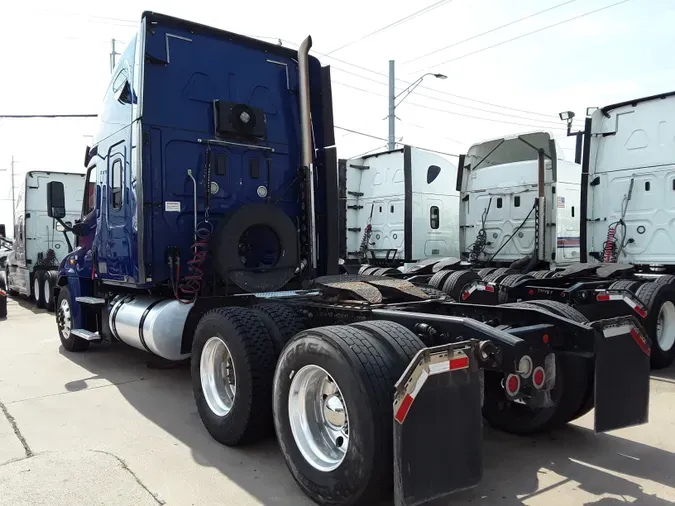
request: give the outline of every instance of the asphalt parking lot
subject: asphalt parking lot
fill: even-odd
[[[95,345],[83,354],[66,353],[60,346],[52,314],[34,308],[26,301],[9,299],[8,319],[0,322],[0,474],[0,505],[113,505],[117,506],[174,505],[268,505],[297,506],[312,504],[296,486],[273,439],[249,448],[228,449],[213,441],[203,427],[193,403],[188,367],[166,369],[149,367],[147,354],[119,345]],[[675,367],[653,373],[650,424],[596,436],[592,430],[592,414],[563,430],[534,438],[516,437],[486,429],[484,450],[485,476],[479,488],[458,494],[435,505],[609,505],[630,503],[650,506],[675,505]]]

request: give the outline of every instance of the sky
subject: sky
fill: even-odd
[[[675,89],[675,29],[675,0],[343,0],[339,3],[302,0],[239,2],[148,0],[142,5],[130,0],[110,2],[36,0],[30,3],[4,2],[0,9],[0,114],[97,114],[110,76],[110,55],[113,38],[119,53],[134,34],[143,10],[152,10],[275,42],[294,48],[309,34],[313,39],[312,53],[332,69],[335,124],[339,158],[347,158],[385,147],[387,133],[388,60],[396,60],[397,94],[427,72],[446,74],[444,81],[428,75],[396,109],[396,141],[452,154],[464,153],[470,145],[488,139],[535,130],[547,130],[559,139],[567,159],[573,159],[573,139],[565,137],[565,127],[557,115],[560,111],[575,110],[580,126],[588,106],[600,106]],[[72,119],[30,120],[0,119],[0,223],[12,223],[10,161],[15,160],[14,186],[20,185],[26,170],[43,169],[83,172],[84,150],[96,128],[96,119]]]

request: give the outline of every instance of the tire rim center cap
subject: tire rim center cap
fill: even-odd
[[[340,430],[344,427],[346,420],[346,416],[343,402],[337,394],[332,394],[324,399],[323,408],[324,418],[329,425],[336,430]]]

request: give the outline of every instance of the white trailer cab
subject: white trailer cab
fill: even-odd
[[[463,258],[472,262],[505,265],[518,261],[529,262],[534,252],[539,264],[547,264],[552,268],[578,262],[580,257],[579,209],[581,165],[563,160],[555,142],[547,132],[534,132],[495,139],[473,145],[465,156],[460,158],[456,189],[461,191],[459,218],[460,250]],[[541,223],[536,223],[535,201],[541,194],[544,198]],[[540,157],[543,162],[542,187],[540,188]],[[538,238],[535,232],[537,225],[541,227]]]
[[[47,215],[46,189],[49,182],[58,181],[64,184],[66,216],[63,220],[67,225],[80,217],[82,211],[83,185],[84,174],[47,171],[31,171],[26,174],[24,184],[18,193],[15,206],[14,240],[12,250],[7,259],[7,282],[9,291],[31,297],[39,307],[51,307],[53,303],[50,289],[56,279],[51,272],[55,273],[61,260],[68,252],[75,239],[72,233],[63,231],[63,227]]]
[[[587,195],[587,216],[581,215],[582,225],[587,227],[588,261],[620,262],[635,264],[642,272],[675,273],[675,91],[670,93],[633,100],[597,109],[587,121],[586,132],[587,155],[583,161],[587,182],[582,189]]]
[[[458,256],[459,251],[457,238],[459,193],[453,189],[456,177],[456,166],[442,156],[415,147],[405,146],[401,149],[340,161],[341,237],[341,258],[348,263],[364,262],[386,266],[399,266],[405,263],[436,257]]]

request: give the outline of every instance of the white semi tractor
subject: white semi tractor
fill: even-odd
[[[14,241],[6,262],[7,289],[10,293],[30,297],[38,307],[53,310],[54,303],[52,289],[56,281],[56,272],[62,258],[70,251],[76,238],[71,232],[67,232],[52,218],[48,216],[46,193],[47,184],[53,180],[63,183],[65,190],[65,224],[72,223],[81,216],[85,174],[35,170],[26,173],[23,186],[19,190],[15,204]]]
[[[364,262],[377,266],[381,269],[396,268],[404,264],[459,255],[457,239],[459,193],[453,190],[457,167],[442,156],[419,148],[405,146],[400,149],[371,154],[357,158],[339,161],[339,170],[341,254],[348,271]]]
[[[551,135],[541,131],[478,143],[459,159],[456,189],[460,192],[459,223],[460,259],[448,268],[448,261],[440,261],[444,268],[428,279],[432,286],[463,302],[492,304],[525,301],[586,321],[626,314],[637,315],[652,341],[650,355],[653,368],[668,367],[675,359],[675,199],[675,125],[670,118],[675,111],[675,92],[626,101],[596,109],[586,118],[584,130],[578,133],[577,157],[580,164],[563,160]],[[407,274],[420,276],[420,268],[415,266]],[[361,273],[374,274],[373,269],[361,268]]]

